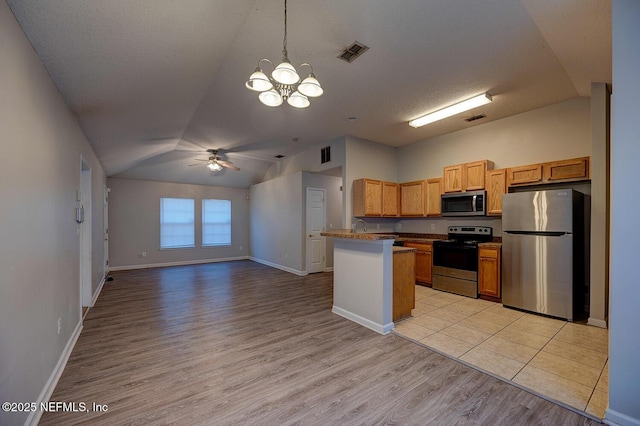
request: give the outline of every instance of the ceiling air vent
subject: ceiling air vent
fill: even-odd
[[[484,114],[480,114],[467,118],[465,118],[465,121],[470,122],[478,120],[486,117],[486,115]]]
[[[276,157],[274,158],[281,159],[285,157],[285,155],[283,155],[279,154],[274,156]]]
[[[350,46],[340,53],[337,57],[349,63],[353,62],[354,60],[370,48],[362,44],[355,40]]]

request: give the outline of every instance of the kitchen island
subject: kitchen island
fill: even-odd
[[[354,233],[350,230],[334,230],[321,233],[322,236],[334,238],[334,291],[332,312],[344,317],[381,334],[386,334],[393,330],[393,243],[397,235],[387,234]]]

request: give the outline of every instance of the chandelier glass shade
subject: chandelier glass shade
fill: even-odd
[[[310,72],[306,78],[301,81],[300,77],[295,68],[289,61],[287,50],[287,2],[285,0],[284,17],[285,28],[284,29],[283,55],[282,62],[273,68],[273,64],[270,60],[264,58],[259,61],[258,65],[247,81],[245,85],[249,90],[260,92],[258,98],[263,104],[273,107],[279,106],[286,100],[289,105],[298,108],[307,108],[310,104],[309,97],[318,97],[323,94],[323,90],[315,75],[310,64],[306,63],[301,64],[300,67],[306,66],[310,68]],[[264,60],[272,65],[273,69],[271,76],[267,76],[264,72],[261,65]]]
[[[207,166],[211,171],[218,172],[222,170],[223,168],[218,162],[214,160],[210,160]]]

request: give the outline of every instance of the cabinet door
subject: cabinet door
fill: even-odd
[[[501,169],[497,170],[491,170],[487,171],[487,198],[488,196],[487,205],[487,215],[494,215],[498,216],[502,214],[502,195],[506,193],[506,169]]]
[[[424,243],[406,242],[404,247],[410,247],[418,249],[415,256],[415,281],[423,283],[431,287],[432,281],[432,264],[433,258],[432,247],[432,243]]]
[[[400,183],[400,201],[401,205],[400,212],[401,216],[425,216],[425,196],[426,194],[425,181],[416,181],[414,182]]]
[[[443,178],[435,178],[433,179],[427,179],[426,184],[427,199],[426,208],[426,216],[441,216],[441,199],[443,183]]]
[[[501,270],[500,259],[500,248],[479,248],[478,277],[478,290],[479,294],[497,298],[501,298],[501,279],[500,274]]]
[[[508,186],[519,185],[537,183],[542,182],[543,175],[542,174],[542,164],[534,164],[532,165],[523,166],[519,167],[515,167],[507,169]]]
[[[444,193],[456,192],[460,192],[464,191],[465,186],[465,182],[463,180],[464,175],[463,172],[464,165],[456,165],[444,167],[443,171]]]
[[[464,176],[463,180],[465,183],[463,190],[465,191],[482,190],[485,188],[485,174],[487,170],[488,166],[488,162],[486,159],[481,161],[473,162],[464,164],[463,170]]]
[[[382,182],[382,216],[399,216],[399,184],[391,182]]]
[[[366,216],[381,216],[382,212],[382,182],[377,180],[367,179],[359,179],[353,181],[353,216],[357,217]]]
[[[411,311],[415,306],[415,293],[414,266],[415,258],[413,252],[396,252],[393,255],[393,306],[392,320],[396,321],[411,315]]]
[[[589,157],[545,163],[543,166],[544,172],[544,180],[550,182],[560,181],[583,180],[589,178]]]

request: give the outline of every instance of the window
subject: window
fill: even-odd
[[[231,245],[231,204],[230,200],[224,200],[204,199],[202,202],[202,245],[205,246]]]
[[[195,211],[194,204],[194,199],[170,198],[161,198],[160,231],[160,248],[183,248],[195,246],[195,224],[194,215]]]

